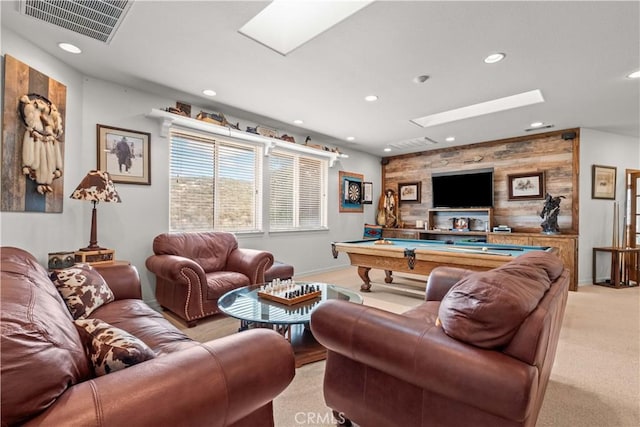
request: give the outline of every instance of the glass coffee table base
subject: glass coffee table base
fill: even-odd
[[[295,367],[298,368],[306,364],[326,359],[326,350],[322,345],[317,342],[307,324],[274,324],[253,322],[241,320],[241,325],[238,332],[254,328],[266,328],[271,329],[279,333],[291,343],[294,352],[295,360]]]

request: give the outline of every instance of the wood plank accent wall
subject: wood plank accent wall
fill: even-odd
[[[578,234],[579,192],[579,129],[566,129],[536,135],[479,143],[458,147],[453,147],[383,158],[382,163],[382,188],[398,191],[398,183],[418,181],[422,183],[421,204],[400,204],[400,221],[407,227],[415,227],[415,220],[427,220],[428,209],[433,207],[431,177],[432,173],[466,171],[487,168],[494,168],[494,225],[503,224],[509,225],[516,232],[540,232],[542,220],[539,215],[544,205],[544,200],[524,200],[512,201],[508,200],[508,175],[533,172],[545,172],[546,192],[554,196],[563,196],[558,222],[561,232]],[[573,132],[576,138],[564,140],[563,136]]]

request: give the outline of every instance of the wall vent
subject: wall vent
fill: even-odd
[[[20,12],[24,15],[32,17],[106,43],[110,43],[116,31],[126,15],[133,1],[127,0],[47,0],[20,0]]]
[[[393,148],[402,150],[405,149],[417,149],[427,147],[434,144],[438,142],[428,137],[424,136],[425,137],[420,137],[388,144],[388,146]]]

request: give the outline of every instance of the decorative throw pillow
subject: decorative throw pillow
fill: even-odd
[[[77,319],[75,323],[86,349],[96,376],[100,376],[126,368],[147,360],[153,359],[155,354],[143,341],[123,330],[115,327],[99,319]]]
[[[114,295],[102,276],[88,264],[78,264],[72,267],[56,271],[51,274],[51,278],[65,302],[74,319],[83,319],[87,317],[94,311],[101,306],[114,300]]]

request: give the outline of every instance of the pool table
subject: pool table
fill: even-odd
[[[557,248],[550,247],[498,244],[488,244],[484,242],[469,242],[433,240],[396,239],[391,238],[382,240],[369,239],[330,243],[334,259],[338,257],[339,252],[345,252],[349,257],[352,266],[358,266],[358,273],[363,282],[361,286],[361,291],[370,291],[371,283],[368,273],[373,268],[385,270],[385,283],[393,283],[392,271],[428,275],[436,266],[450,266],[482,271],[492,269],[508,262],[519,255],[532,251],[541,250],[558,254]]]

